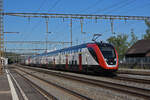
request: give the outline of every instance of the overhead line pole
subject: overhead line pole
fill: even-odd
[[[48,32],[49,34],[48,29],[48,20],[50,19],[46,18],[46,52],[47,54],[48,47],[47,43],[48,39]]]
[[[4,53],[4,31],[3,18],[3,0],[0,0],[0,74],[4,73],[3,72],[2,57],[3,59]]]
[[[72,17],[70,20],[70,35],[71,33],[70,37],[70,42],[72,47]]]

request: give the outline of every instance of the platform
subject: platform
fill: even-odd
[[[35,90],[37,89],[35,89],[29,84],[21,77],[19,76],[14,72],[9,69],[6,69],[4,70],[2,75],[0,75],[0,100],[46,100],[46,98],[41,94],[39,94],[41,93]]]
[[[3,100],[12,100],[11,90],[10,89],[9,84],[6,73],[5,71],[1,76],[0,74],[0,99]]]

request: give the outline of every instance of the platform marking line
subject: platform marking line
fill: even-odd
[[[16,80],[10,72],[8,71],[10,74],[10,75],[14,81],[18,88],[21,93],[22,97],[23,95],[24,100],[29,100],[22,89],[21,88],[17,81]]]
[[[12,81],[9,74],[7,69],[5,70],[7,74],[7,77],[11,91],[12,99],[15,100],[19,100],[18,96],[15,89]]]
[[[11,91],[0,91],[0,94],[7,94],[11,93]]]

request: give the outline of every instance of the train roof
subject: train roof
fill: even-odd
[[[85,48],[87,46],[87,44],[89,44],[89,43],[85,43],[80,45],[72,46],[72,47],[66,47],[67,48],[59,49],[59,50],[55,50],[55,51],[47,52],[47,53],[43,53],[38,55],[34,55],[29,58],[37,57],[37,56],[51,55],[51,54],[56,54],[60,52],[64,52],[64,51],[67,52],[72,50],[78,50],[78,49]],[[92,44],[90,43],[90,44]]]
[[[74,50],[75,52],[82,48],[84,48],[89,44],[96,44],[94,43],[98,44],[105,45],[109,45],[113,46],[111,44],[100,42],[96,42],[92,43],[86,43],[74,46],[61,49],[49,52],[40,54],[38,55],[34,55],[29,58],[39,57],[38,56],[40,57],[41,56],[49,55],[56,54],[60,52],[64,52],[65,51],[66,52]]]

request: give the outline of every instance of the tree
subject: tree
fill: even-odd
[[[128,37],[129,36],[124,34],[122,35],[113,36],[107,39],[107,41],[113,45],[114,45],[114,46],[116,49],[118,53],[120,59],[124,59],[123,58],[129,46]]]
[[[131,39],[129,43],[129,47],[130,47],[135,44],[138,40],[138,37],[134,34],[134,30],[132,28],[131,31]]]
[[[148,29],[146,30],[146,34],[144,35],[144,39],[150,39],[150,21],[146,20],[145,23],[147,25]]]

